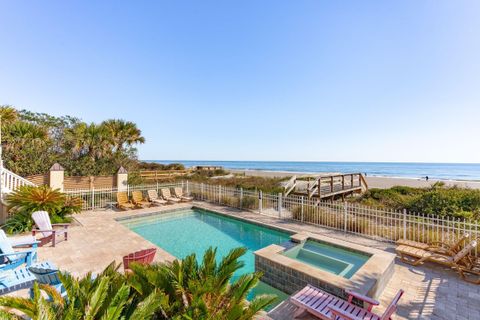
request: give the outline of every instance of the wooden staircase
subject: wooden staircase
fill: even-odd
[[[317,176],[307,183],[306,189],[299,188],[299,180],[295,175],[284,185],[284,194],[285,196],[292,193],[298,195],[305,196],[309,198],[327,199],[331,199],[338,196],[343,198],[348,195],[364,192],[368,190],[368,186],[364,176],[360,173],[352,173],[348,174],[342,174]]]

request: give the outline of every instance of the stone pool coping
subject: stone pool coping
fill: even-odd
[[[192,209],[197,209],[209,212],[236,220],[246,222],[273,230],[287,233],[292,236],[298,232],[294,230],[287,228],[281,227],[247,218],[248,217],[241,217],[233,215],[234,214],[219,211],[216,209],[209,208],[208,206],[203,206],[197,203],[198,204],[192,204],[178,208],[169,208],[152,212],[140,213],[133,215],[129,215],[116,218],[114,220],[121,223],[121,222],[140,218],[166,214],[181,211]]]
[[[393,274],[395,255],[384,251],[335,238],[307,232],[302,232],[298,233],[291,229],[277,226],[223,212],[194,203],[178,208],[166,208],[158,211],[139,213],[120,217],[113,219],[120,223],[141,218],[178,212],[191,209],[197,209],[224,216],[228,218],[253,224],[274,230],[290,234],[291,240],[295,242],[302,242],[310,239],[317,241],[324,242],[351,250],[365,253],[371,256],[366,263],[349,279],[334,274],[285,256],[282,253],[286,250],[285,246],[274,244],[258,250],[254,254],[262,257],[287,268],[292,268],[304,274],[316,279],[321,279],[325,282],[343,290],[353,290],[359,293],[375,298],[377,298],[383,290],[391,276]],[[160,249],[175,258],[173,254],[162,248]]]
[[[321,235],[307,232],[301,232],[291,236],[292,241],[300,243],[310,240],[326,243],[349,250],[368,254],[370,257],[362,267],[349,279],[343,277],[315,267],[303,262],[288,257],[283,254],[288,248],[284,246],[274,244],[258,250],[255,252],[257,265],[266,272],[281,273],[276,277],[283,278],[286,274],[288,277],[287,282],[284,287],[278,288],[290,294],[302,288],[299,288],[307,283],[318,284],[324,284],[324,288],[331,292],[340,296],[345,296],[345,290],[351,290],[373,298],[377,298],[383,290],[393,274],[395,262],[395,255],[384,251]],[[274,281],[270,281],[269,284],[275,286]],[[271,277],[275,280],[275,275]]]

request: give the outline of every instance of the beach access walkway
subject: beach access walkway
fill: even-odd
[[[368,186],[364,176],[360,173],[353,173],[349,174],[341,174],[321,175],[311,178],[299,178],[295,175],[290,178],[284,185],[284,195],[294,194],[300,196],[304,196],[308,198],[315,198],[319,200],[326,199],[330,199],[336,197],[341,197],[343,198],[354,193],[360,193],[368,190]]]

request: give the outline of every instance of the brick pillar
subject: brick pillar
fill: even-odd
[[[127,190],[128,182],[128,172],[122,167],[120,167],[117,173],[117,190],[120,191],[125,191]]]
[[[53,189],[58,189],[63,192],[64,190],[64,169],[60,164],[56,163],[50,168],[49,175],[49,186]]]

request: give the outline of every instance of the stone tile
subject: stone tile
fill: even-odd
[[[69,240],[61,242],[54,248],[50,247],[39,248],[39,260],[51,260],[62,269],[79,276],[89,271],[99,272],[113,261],[121,262],[123,256],[131,252],[156,246],[119,223],[114,219],[176,209],[189,208],[193,204],[179,204],[162,207],[120,212],[110,210],[89,212],[85,212],[75,216],[76,223],[69,229]],[[398,310],[393,319],[480,319],[480,286],[464,282],[453,272],[445,268],[428,264],[417,267],[404,264],[396,260],[393,277],[386,287],[380,299],[381,305],[373,309],[379,313],[383,312],[400,288],[404,289],[405,293],[400,302]],[[291,221],[281,220],[274,217],[196,201],[194,205],[217,211],[223,214],[251,221],[255,223],[266,224],[294,233],[308,232],[394,253],[394,245],[337,231]],[[269,317],[274,320],[290,320],[296,308],[286,301],[269,313]],[[157,248],[156,261],[170,261],[175,258],[163,249]],[[265,315],[259,319],[268,319]],[[304,319],[315,319],[313,316]]]

